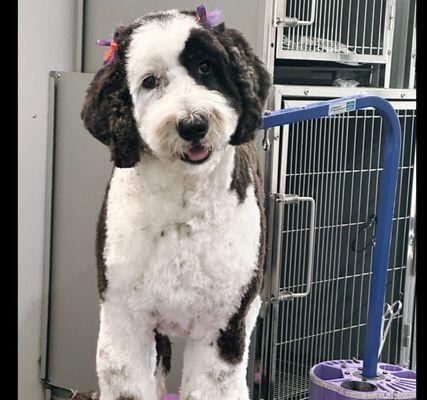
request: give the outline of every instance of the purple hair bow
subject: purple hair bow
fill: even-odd
[[[208,13],[204,4],[200,4],[196,9],[196,17],[197,21],[204,23],[210,27],[210,28],[214,27],[218,25],[222,22],[222,11],[216,8]]]

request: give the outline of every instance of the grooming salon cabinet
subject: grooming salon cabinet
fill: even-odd
[[[375,212],[382,168],[381,147],[382,122],[373,110],[367,109],[258,132],[257,146],[265,177],[268,247],[281,240],[281,255],[267,251],[263,305],[252,339],[247,379],[254,400],[308,400],[308,372],[311,366],[324,360],[362,358],[364,328],[366,324],[371,262],[375,236]],[[204,2],[208,9],[221,8],[226,24],[242,31],[275,78],[267,109],[275,109],[304,105],[314,101],[364,93],[380,96],[390,101],[398,114],[402,128],[402,145],[388,273],[386,302],[403,301],[402,313],[393,321],[380,361],[416,368],[414,335],[415,241],[415,130],[416,126],[415,69],[415,0],[248,0],[242,1],[208,0]],[[49,80],[49,135],[44,293],[40,375],[46,399],[67,399],[67,389],[97,390],[95,359],[99,320],[99,309],[96,279],[95,243],[96,221],[112,166],[108,151],[91,137],[84,128],[79,115],[85,92],[94,74],[101,66],[104,49],[96,46],[96,40],[110,36],[116,24],[129,22],[149,11],[172,8],[193,9],[199,4],[192,1],[80,0],[76,2],[75,68],[73,72],[53,71]],[[285,205],[278,230],[269,194],[282,192],[312,197],[316,200],[314,262],[312,290],[307,297],[271,302],[273,286],[291,292],[303,292],[307,285],[309,222],[309,204]],[[177,392],[181,375],[183,342],[176,339],[173,343],[172,370],[167,379],[168,392]],[[278,274],[272,274],[273,266],[278,266]]]

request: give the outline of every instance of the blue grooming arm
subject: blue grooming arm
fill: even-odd
[[[362,375],[367,378],[373,378],[377,375],[378,352],[380,344],[381,324],[386,286],[388,261],[390,248],[393,216],[401,142],[401,128],[397,114],[389,102],[381,97],[366,95],[358,95],[314,103],[301,107],[295,107],[273,111],[268,115],[264,116],[262,128],[265,129],[328,116],[371,107],[383,118],[383,129],[384,133],[383,168],[379,191],[379,199],[376,216],[376,230],[372,272],[369,302],[369,309],[364,348]]]

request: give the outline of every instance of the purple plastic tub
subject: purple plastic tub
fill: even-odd
[[[366,380],[361,377],[363,362],[354,360],[336,360],[323,362],[314,366],[310,371],[309,400],[335,400],[368,399],[386,400],[393,399],[401,399],[416,400],[416,372],[404,368],[396,365],[381,363],[377,364],[377,378]]]
[[[167,394],[163,395],[161,400],[179,400],[179,395],[175,394]]]

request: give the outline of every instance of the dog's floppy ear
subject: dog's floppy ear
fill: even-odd
[[[117,167],[125,168],[134,166],[140,160],[141,140],[133,115],[133,103],[126,81],[124,48],[127,44],[130,34],[130,27],[121,27],[116,30],[114,40],[117,45],[117,50],[112,61],[97,72],[87,91],[81,113],[81,117],[85,126],[92,135],[103,143],[109,146],[111,151],[111,157]]]
[[[254,139],[256,131],[261,127],[262,117],[266,100],[271,86],[271,78],[264,65],[254,53],[246,40],[241,33],[233,29],[228,28],[222,23],[214,29],[217,36],[229,53],[231,66],[233,71],[233,80],[239,93],[242,110],[235,133],[230,137],[230,144],[237,145],[247,142]]]

